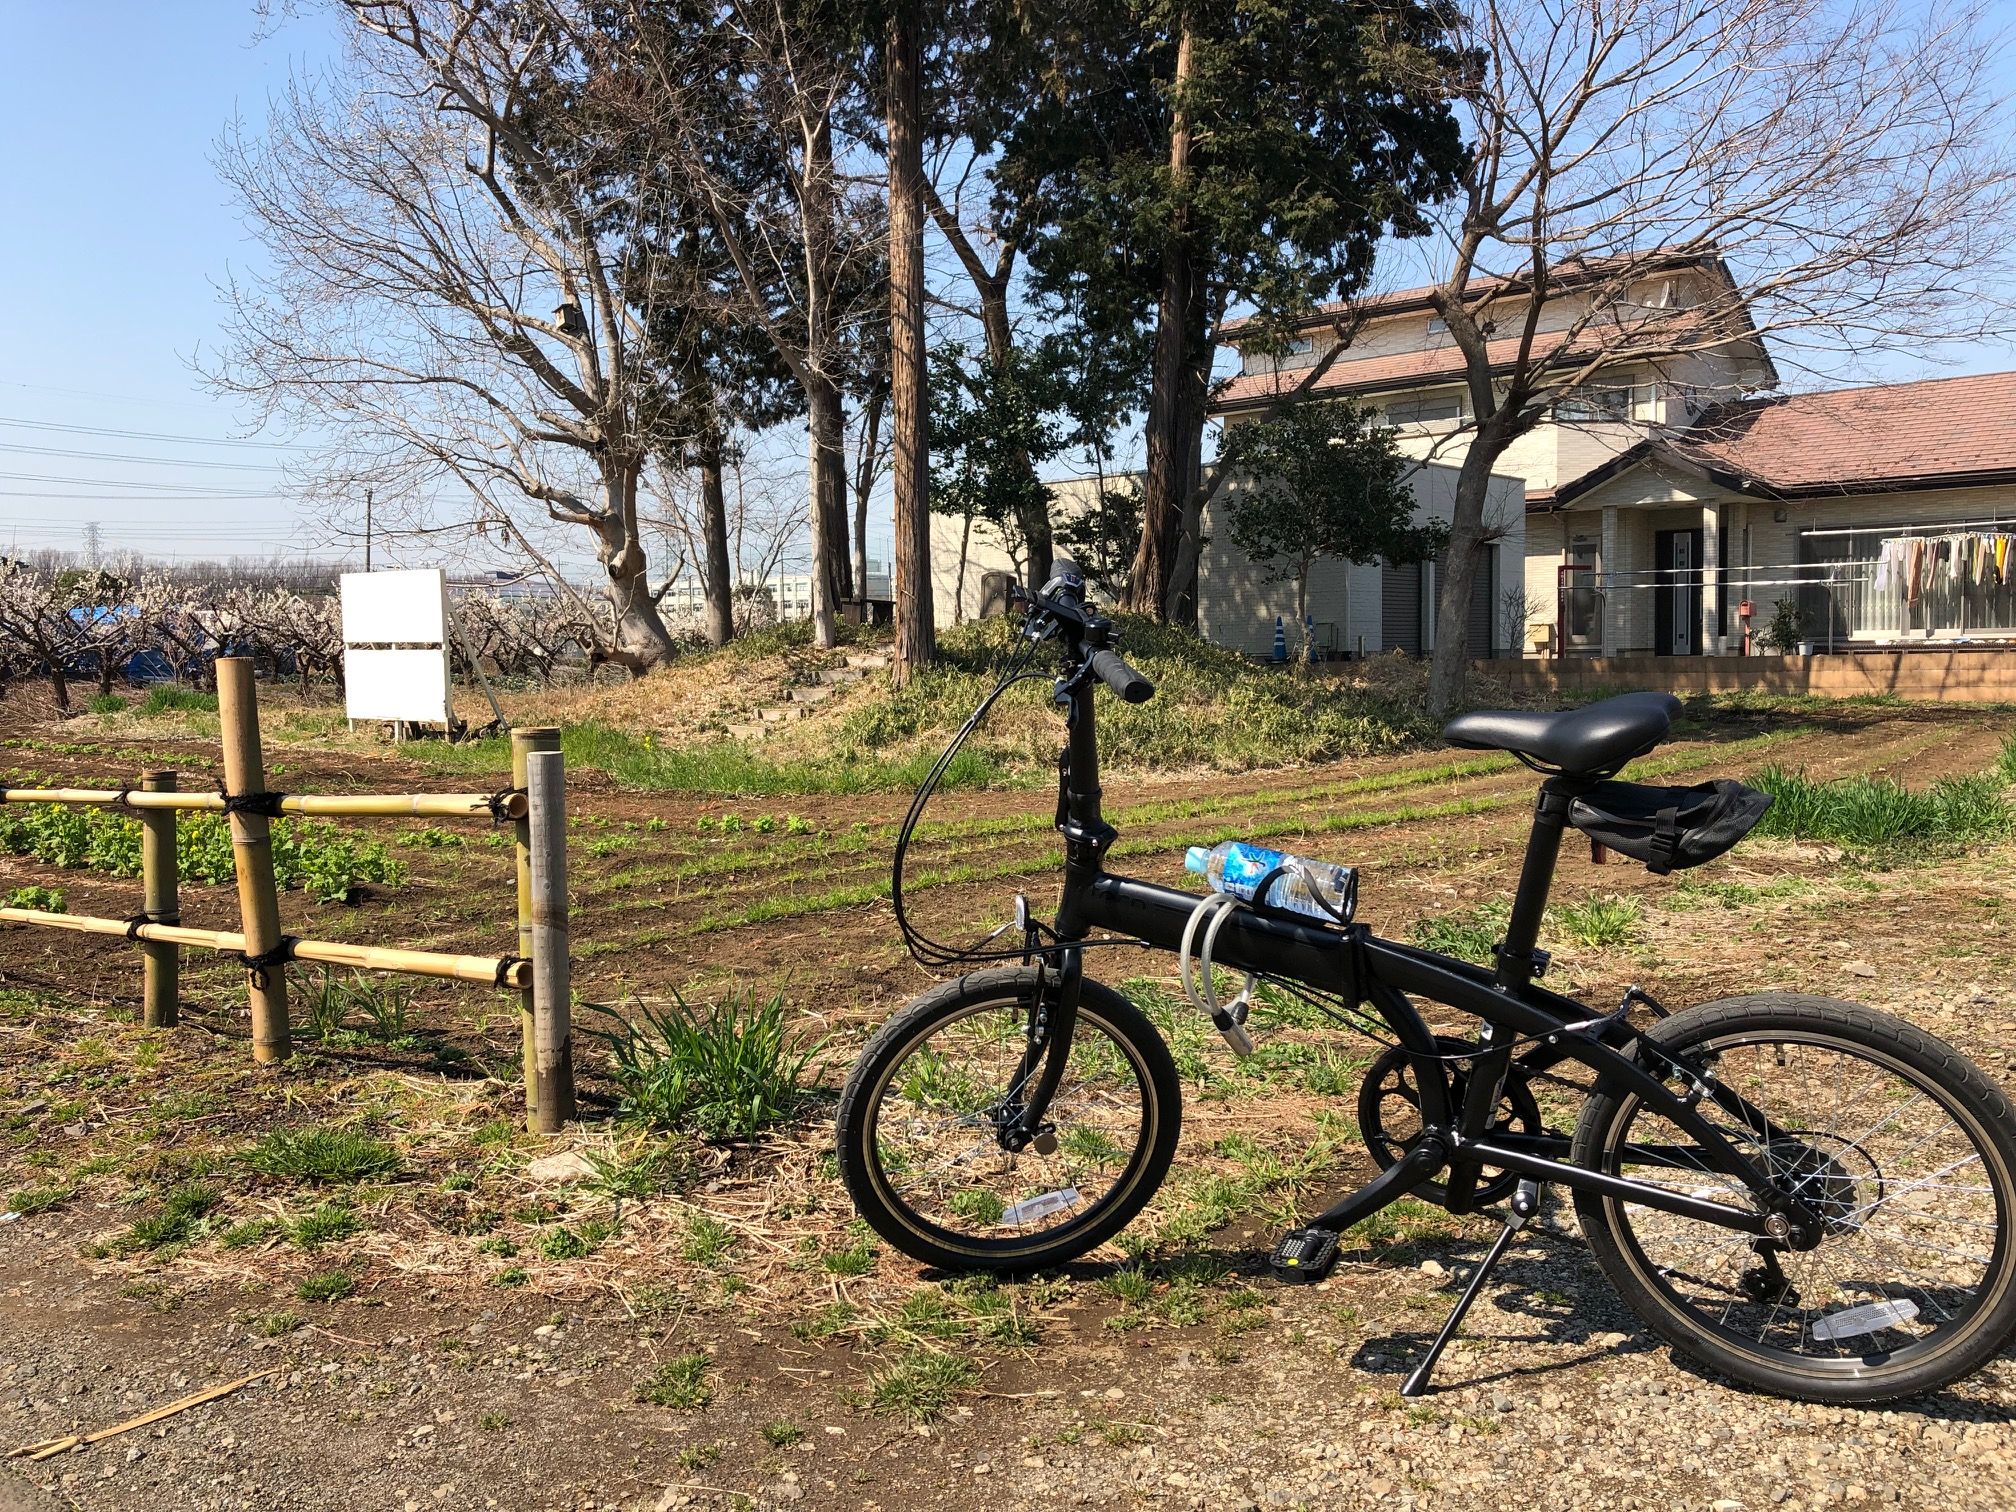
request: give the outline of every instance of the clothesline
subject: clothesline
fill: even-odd
[[[2016,519],[2004,517],[1998,519],[1955,522],[1930,522],[1922,524],[1894,524],[1858,527],[1836,527],[1804,529],[1798,532],[1801,538],[1832,536],[1876,535],[1901,536],[1916,532],[1929,532],[1936,535],[1977,530],[2016,532]]]

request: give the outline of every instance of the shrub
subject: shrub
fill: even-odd
[[[58,889],[36,885],[29,885],[14,889],[7,897],[7,907],[58,913],[67,911],[66,895]]]
[[[247,1151],[244,1158],[254,1171],[277,1178],[316,1184],[346,1184],[394,1174],[400,1167],[400,1156],[389,1144],[352,1130],[317,1127],[301,1130],[280,1130],[266,1136]]]
[[[696,1010],[675,994],[670,1006],[637,1005],[637,1019],[629,1022],[610,1012],[617,1027],[603,1036],[611,1046],[611,1077],[621,1091],[624,1114],[666,1128],[689,1129],[708,1139],[748,1139],[788,1117],[802,1096],[807,1065],[819,1046],[794,1046],[787,1033],[785,1001],[780,993],[760,1002],[751,994]]]

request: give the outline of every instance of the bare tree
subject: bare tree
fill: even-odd
[[[910,680],[935,654],[930,552],[929,401],[927,396],[923,235],[924,204],[923,125],[919,74],[921,18],[917,0],[899,0],[890,9],[883,42],[888,159],[889,267],[889,317],[895,532],[893,574],[895,641],[892,678],[899,687]]]
[[[211,377],[261,410],[336,429],[345,444],[317,470],[324,489],[422,493],[445,478],[466,484],[473,503],[467,521],[531,553],[531,530],[553,521],[591,535],[614,625],[607,658],[639,672],[672,656],[638,527],[639,481],[648,454],[665,440],[670,400],[655,383],[639,290],[622,279],[623,224],[587,191],[607,180],[582,168],[613,148],[639,154],[649,143],[589,140],[578,134],[607,127],[540,104],[587,69],[557,0],[499,9],[476,0],[341,1],[353,24],[344,66],[325,84],[296,79],[271,108],[262,137],[234,128],[221,143],[220,166],[271,260],[271,271],[226,286],[230,355]]]
[[[1464,190],[1441,214],[1442,251],[1431,301],[1461,356],[1469,406],[1452,528],[1441,566],[1429,705],[1443,716],[1462,698],[1469,604],[1491,470],[1514,441],[1577,391],[1616,386],[1633,370],[1680,375],[1691,361],[1756,351],[1767,339],[1783,361],[1834,369],[1878,351],[1977,337],[2006,324],[2004,307],[1988,296],[2009,262],[2012,173],[2009,122],[1992,88],[1979,4],[1932,0],[1914,5],[1848,0],[1478,0],[1467,27],[1479,66],[1461,101],[1473,146]],[[1692,269],[1695,303],[1662,309],[1646,294],[1664,275]],[[1573,288],[1569,318],[1556,296]]]

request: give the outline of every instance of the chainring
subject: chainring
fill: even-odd
[[[1383,1171],[1393,1165],[1420,1140],[1422,1124],[1419,1091],[1414,1078],[1414,1064],[1400,1046],[1386,1049],[1369,1067],[1358,1091],[1357,1114],[1363,1138],[1376,1165]],[[1514,1066],[1509,1070],[1490,1133],[1538,1135],[1544,1132],[1544,1118],[1523,1074]],[[1487,1167],[1480,1173],[1473,1200],[1481,1206],[1509,1199],[1518,1184],[1518,1174]],[[1451,1106],[1460,1109],[1467,1093],[1468,1068],[1461,1060],[1449,1061]],[[1473,1054],[1475,1046],[1454,1036],[1436,1036],[1437,1051],[1446,1057]],[[1414,1195],[1440,1204],[1446,1201],[1446,1184],[1432,1180],[1415,1189]]]

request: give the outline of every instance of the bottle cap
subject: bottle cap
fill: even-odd
[[[1204,847],[1192,845],[1187,849],[1185,860],[1186,870],[1202,875],[1208,871],[1209,853]]]

